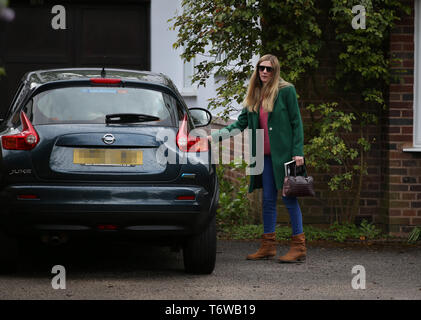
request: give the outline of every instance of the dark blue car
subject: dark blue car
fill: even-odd
[[[77,238],[120,236],[138,241],[144,237],[161,240],[165,243],[182,247],[186,272],[209,274],[214,270],[216,251],[216,233],[215,218],[219,192],[215,166],[211,160],[211,147],[205,136],[191,134],[196,128],[208,125],[212,117],[206,109],[188,108],[176,88],[166,76],[149,72],[115,69],[80,69],[41,70],[27,73],[22,79],[8,112],[0,124],[1,147],[0,164],[0,268],[9,269],[16,263],[20,240],[38,239],[51,244],[59,244]]]

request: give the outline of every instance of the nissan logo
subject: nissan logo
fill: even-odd
[[[109,145],[114,143],[115,141],[115,137],[111,134],[107,134],[105,135],[104,135],[102,139],[104,143]]]

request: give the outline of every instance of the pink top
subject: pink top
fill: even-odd
[[[261,130],[262,129],[264,129],[264,154],[267,155],[271,153],[270,150],[270,146],[269,139],[267,121],[268,123],[268,112],[264,111],[262,104],[259,109],[260,109],[259,122]]]

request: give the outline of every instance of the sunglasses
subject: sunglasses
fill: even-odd
[[[266,69],[269,73],[273,71],[273,68],[268,66],[260,66],[259,64],[258,69],[258,70],[262,72]]]

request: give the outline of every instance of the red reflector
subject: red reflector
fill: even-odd
[[[98,225],[98,229],[103,230],[116,230],[117,228],[117,226],[115,225]]]
[[[121,83],[121,79],[105,78],[92,78],[90,79],[91,83],[98,84],[119,84]]]
[[[195,196],[177,196],[177,200],[195,200]]]
[[[18,194],[17,199],[21,200],[22,198],[23,200],[30,199],[38,199],[38,196],[34,195],[30,195],[31,194],[27,195],[19,195]]]

